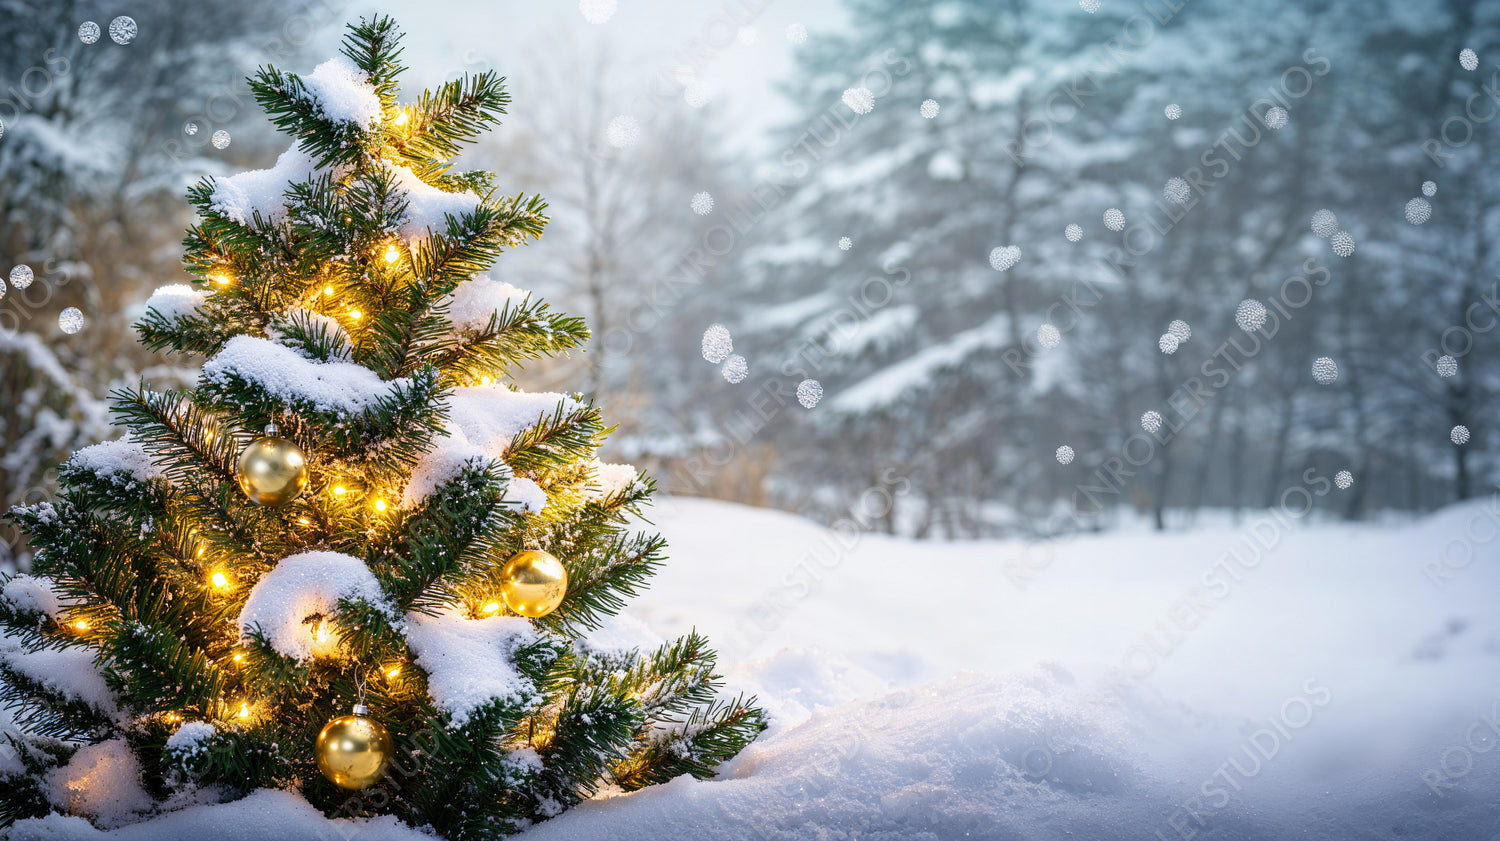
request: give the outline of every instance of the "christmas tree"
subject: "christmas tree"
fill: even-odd
[[[185,265],[195,282],[158,289],[137,327],[147,347],[207,358],[197,388],[178,394],[141,387],[112,395],[123,439],[82,449],[62,467],[59,499],[11,512],[36,547],[33,571],[0,582],[0,696],[15,718],[0,765],[0,825],[54,811],[82,815],[107,828],[179,806],[235,798],[258,788],[293,789],[331,816],[390,814],[453,839],[501,836],[557,814],[607,786],[629,791],[686,774],[707,778],[765,727],[753,700],[720,700],[712,650],[697,632],[659,647],[620,644],[625,632],[599,633],[664,559],[664,541],[630,529],[653,486],[630,466],[601,464],[596,453],[608,431],[598,408],[578,395],[521,392],[506,380],[520,362],[581,347],[586,325],[483,273],[502,251],[540,236],[547,220],[539,197],[500,197],[490,173],[453,171],[452,157],[506,112],[505,80],[487,71],[398,103],[399,33],[389,18],[352,25],[341,54],[304,77],[264,67],[250,81],[259,103],[293,143],[272,168],[199,183],[188,194],[200,217],[185,239]]]

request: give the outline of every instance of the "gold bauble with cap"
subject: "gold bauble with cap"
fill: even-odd
[[[514,555],[501,570],[501,596],[510,610],[519,615],[534,618],[545,616],[557,608],[564,599],[568,586],[567,571],[561,562],[552,554],[539,550],[527,550]]]
[[[292,441],[278,436],[276,428],[272,426],[267,429],[267,434],[255,440],[246,447],[239,460],[237,470],[238,483],[243,493],[253,502],[259,505],[272,507],[288,504],[300,495],[308,483],[308,467],[305,453]]]
[[[335,718],[322,728],[317,738],[315,751],[318,767],[325,776],[339,787],[350,790],[364,789],[378,781],[384,776],[394,757],[394,745],[391,735],[385,726],[367,716],[368,710],[362,703],[353,707],[353,714]]]

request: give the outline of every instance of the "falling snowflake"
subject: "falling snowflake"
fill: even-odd
[[[789,41],[794,44],[802,44],[806,42],[808,37],[806,26],[799,22],[790,24],[787,28],[786,35]]]
[[[1037,329],[1036,336],[1038,344],[1045,349],[1052,349],[1057,347],[1061,341],[1061,334],[1058,328],[1050,323],[1046,323]]]
[[[851,238],[845,235],[838,240],[838,246],[840,250],[847,251],[852,248],[853,242]]]
[[[1190,325],[1184,320],[1178,319],[1170,322],[1167,329],[1167,333],[1173,336],[1181,343],[1188,341],[1191,337],[1192,333]]]
[[[748,365],[746,359],[739,355],[732,355],[724,361],[721,372],[726,381],[732,384],[738,384],[748,377]]]
[[[1166,182],[1163,191],[1163,198],[1178,204],[1186,204],[1191,197],[1192,193],[1191,189],[1186,181],[1179,177],[1173,177]]]
[[[1429,220],[1432,214],[1432,206],[1425,198],[1415,197],[1406,202],[1404,213],[1406,220],[1413,225],[1420,225]]]
[[[1313,214],[1311,221],[1311,230],[1319,237],[1326,239],[1334,235],[1339,229],[1338,217],[1331,210],[1325,209],[1320,209]]]
[[[1476,71],[1479,65],[1479,60],[1475,50],[1468,48],[1464,48],[1459,55],[1459,62],[1462,68],[1467,71]]]
[[[1075,453],[1072,447],[1067,445],[1061,445],[1055,452],[1055,457],[1058,462],[1063,465],[1068,465],[1075,459]]]
[[[701,340],[701,349],[703,357],[706,361],[715,364],[721,363],[732,353],[733,347],[732,337],[729,330],[722,324],[715,323],[705,330]]]
[[[1465,425],[1455,425],[1450,432],[1450,438],[1454,444],[1462,446],[1470,440],[1470,431]]]
[[[1165,333],[1159,337],[1158,346],[1162,353],[1169,355],[1175,354],[1179,347],[1180,341],[1177,337],[1170,333]]]
[[[1182,115],[1182,108],[1177,103],[1173,103],[1166,106],[1164,110],[1164,114],[1168,120],[1178,120]]]
[[[1253,332],[1261,328],[1267,320],[1267,310],[1264,304],[1257,300],[1251,299],[1245,299],[1236,307],[1235,318],[1236,323],[1244,332]]]
[[[1289,120],[1289,115],[1285,108],[1278,106],[1274,106],[1268,109],[1264,117],[1264,123],[1266,127],[1275,130],[1280,129],[1286,126]]]
[[[135,38],[137,34],[137,24],[131,17],[122,15],[115,18],[110,22],[108,31],[111,39],[116,43],[122,45],[130,44]]]
[[[588,23],[597,25],[604,24],[612,18],[617,10],[617,0],[580,0],[578,8],[583,17]]]
[[[198,131],[198,127],[196,123],[189,121],[184,124],[183,130],[186,135],[191,136],[196,135]]]
[[[1163,422],[1163,418],[1161,414],[1153,409],[1144,413],[1140,419],[1140,426],[1148,433],[1154,433],[1161,429]]]
[[[1311,366],[1311,372],[1316,382],[1323,385],[1333,384],[1338,378],[1339,373],[1337,363],[1330,357],[1318,357]]]
[[[78,333],[83,327],[85,323],[85,319],[81,311],[75,307],[70,307],[65,309],[60,313],[58,321],[59,327],[64,333],[70,335]]]
[[[1006,271],[1017,263],[1022,255],[1019,247],[1014,245],[993,248],[989,255],[989,265],[997,271]]]
[[[706,215],[712,212],[715,204],[712,195],[706,191],[700,191],[692,196],[690,204],[692,210],[698,215]]]
[[[635,118],[629,115],[619,115],[612,119],[606,127],[606,138],[608,143],[616,148],[623,149],[633,146],[639,139],[639,126]]]
[[[1435,370],[1441,377],[1448,378],[1457,375],[1458,371],[1458,364],[1455,358],[1449,355],[1443,355],[1438,358],[1435,363]]]
[[[1354,478],[1351,472],[1347,470],[1342,470],[1337,472],[1334,478],[1334,484],[1341,490],[1350,488],[1354,482]]]
[[[935,100],[930,98],[923,101],[919,109],[920,115],[927,119],[933,119],[938,115],[940,108],[939,103]]]
[[[1070,224],[1066,226],[1064,233],[1066,239],[1071,242],[1076,242],[1080,241],[1083,235],[1083,230],[1081,226],[1077,224]]]
[[[1351,234],[1341,229],[1330,238],[1330,244],[1334,253],[1338,256],[1346,258],[1352,255],[1355,249],[1355,241]]]
[[[1423,195],[1429,198],[1435,196],[1437,189],[1437,185],[1434,181],[1428,180],[1422,183],[1421,187],[1421,191]]]
[[[1079,4],[1082,10],[1090,14],[1096,13],[1099,9],[1101,5],[1100,0],[1079,0]]]
[[[686,84],[684,90],[684,101],[692,108],[699,109],[709,104],[712,100],[714,91],[710,84],[701,80],[693,79]]]
[[[796,395],[799,403],[804,407],[810,409],[817,405],[823,395],[823,388],[818,380],[811,379],[805,379],[797,386]]]
[[[85,44],[95,44],[99,39],[101,34],[101,30],[98,24],[93,21],[87,21],[80,25],[77,33],[81,42]]]
[[[228,147],[231,142],[230,134],[225,130],[217,130],[211,137],[211,144],[214,148],[222,150]]]
[[[846,89],[841,98],[844,104],[857,114],[868,114],[873,110],[875,99],[873,93],[866,87]]]
[[[29,287],[32,283],[34,279],[34,273],[29,265],[22,264],[13,267],[9,274],[10,283],[15,289],[23,290]]]
[[[737,38],[740,43],[745,46],[752,46],[758,41],[758,32],[754,26],[741,26],[737,32]]]
[[[1104,213],[1102,217],[1103,222],[1109,230],[1117,232],[1121,231],[1125,228],[1126,222],[1124,214],[1118,208],[1109,208]]]

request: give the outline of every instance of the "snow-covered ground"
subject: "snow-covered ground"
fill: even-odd
[[[774,718],[772,728],[713,782],[682,779],[634,794],[602,797],[522,835],[523,839],[1278,839],[1500,839],[1500,547],[1500,498],[1485,498],[1407,525],[1315,525],[1281,513],[1180,534],[1118,533],[1043,544],[1014,542],[932,543],[829,531],[791,515],[702,500],[660,499],[653,519],[672,542],[670,563],[612,632],[623,638],[701,629],[717,642],[730,689],[755,693]],[[198,808],[105,837],[73,818],[19,826],[16,838],[261,838],[270,819],[284,837],[418,838],[391,824],[330,827],[286,794],[262,793],[251,802]]]

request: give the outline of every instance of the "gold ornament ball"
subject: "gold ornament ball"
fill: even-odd
[[[533,618],[545,616],[557,608],[563,600],[568,586],[568,576],[565,568],[556,557],[544,551],[529,550],[518,553],[509,560],[502,570],[501,595],[507,606],[516,614]]]
[[[237,475],[240,488],[251,501],[264,506],[280,506],[291,502],[299,496],[308,483],[308,468],[305,454],[293,441],[279,437],[261,437],[247,446],[239,459]]]
[[[388,730],[381,723],[361,715],[356,714],[339,717],[329,722],[319,733],[316,744],[316,758],[319,769],[328,779],[344,789],[361,790],[373,784],[384,776],[394,756],[394,744]]]

